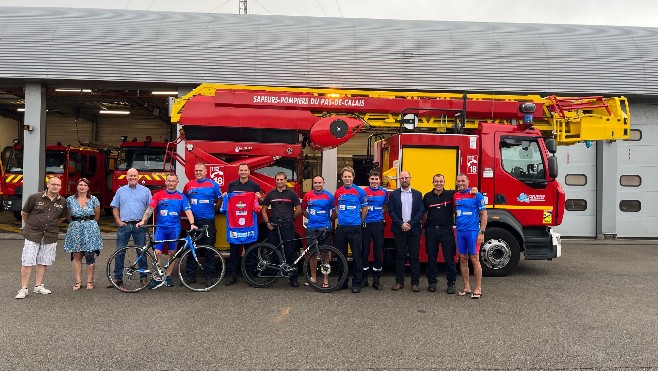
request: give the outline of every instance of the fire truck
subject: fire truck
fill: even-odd
[[[154,193],[164,188],[166,175],[169,172],[175,171],[175,164],[165,161],[168,143],[162,142],[153,142],[151,136],[146,136],[145,141],[137,141],[137,137],[130,141],[124,136],[119,147],[116,165],[111,178],[111,190],[113,195],[121,186],[127,184],[126,175],[129,168],[136,168],[139,172],[139,183],[147,187]]]
[[[207,163],[211,177],[223,185],[237,178],[237,165],[244,162],[251,166],[253,178],[265,192],[275,187],[274,174],[281,169],[289,174],[289,186],[301,196],[303,178],[310,178],[304,152],[307,147],[318,149],[334,148],[346,142],[359,131],[372,132],[367,151],[372,159],[372,168],[380,169],[387,187],[395,189],[400,171],[409,170],[414,178],[412,187],[424,193],[432,190],[432,176],[437,173],[445,174],[447,190],[454,182],[458,173],[468,174],[471,186],[477,186],[487,201],[488,221],[480,256],[484,274],[491,276],[503,276],[510,273],[524,254],[525,259],[550,260],[561,255],[561,237],[550,228],[560,224],[564,214],[565,194],[557,178],[556,146],[586,141],[627,139],[630,131],[628,101],[623,97],[567,97],[528,95],[506,95],[323,89],[203,84],[187,95],[176,100],[172,108],[172,122],[184,126],[184,153],[177,154],[177,160],[185,166],[186,175],[192,180],[194,164],[200,161]],[[225,247],[223,219],[218,219],[218,247]],[[385,250],[393,250],[392,236],[387,234]],[[421,260],[426,262],[427,258],[421,248]],[[301,225],[297,233],[305,234]]]
[[[111,201],[112,194],[106,185],[108,173],[107,152],[98,149],[89,147],[64,146],[59,142],[55,145],[46,145],[45,164],[46,184],[51,177],[61,177],[63,187],[60,192],[64,196],[75,194],[78,180],[83,177],[90,180],[90,192],[98,198],[103,208],[108,208]],[[7,156],[7,161],[1,187],[3,196],[3,208],[12,212],[17,220],[21,220],[21,214],[23,190],[23,145],[16,139]]]

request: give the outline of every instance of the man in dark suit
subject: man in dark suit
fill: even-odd
[[[419,292],[420,269],[420,264],[418,255],[419,251],[421,235],[421,226],[420,222],[424,212],[424,205],[421,192],[410,187],[410,182],[411,178],[410,173],[406,171],[401,171],[399,179],[401,187],[392,192],[388,204],[388,212],[392,220],[391,231],[394,236],[396,251],[395,269],[396,275],[396,283],[391,290],[398,291],[404,287],[404,275],[405,263],[408,253],[411,269],[411,277],[412,291]]]

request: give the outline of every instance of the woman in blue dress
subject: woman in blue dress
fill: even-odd
[[[98,199],[89,193],[89,179],[82,178],[78,181],[76,193],[67,199],[69,226],[66,234],[64,246],[64,251],[72,253],[73,272],[75,277],[75,284],[72,289],[77,292],[82,286],[82,258],[85,258],[87,266],[87,281],[86,289],[90,290],[94,288],[94,280],[95,260],[100,251],[103,247],[103,242],[100,234],[100,230],[97,222],[100,216],[100,203]]]

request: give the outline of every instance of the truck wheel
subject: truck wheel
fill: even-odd
[[[21,211],[13,211],[13,215],[15,219],[20,221],[22,218]]]
[[[507,275],[515,268],[519,261],[520,257],[520,249],[518,241],[513,234],[506,230],[501,228],[488,228],[485,232],[485,237],[484,242],[480,249],[480,260],[484,277],[485,276],[501,277]]]

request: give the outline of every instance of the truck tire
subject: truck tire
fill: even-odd
[[[512,233],[502,228],[488,228],[485,232],[484,242],[480,249],[480,260],[484,276],[497,277],[501,277],[506,276],[515,268],[519,261],[520,257],[520,248],[519,243]]]

